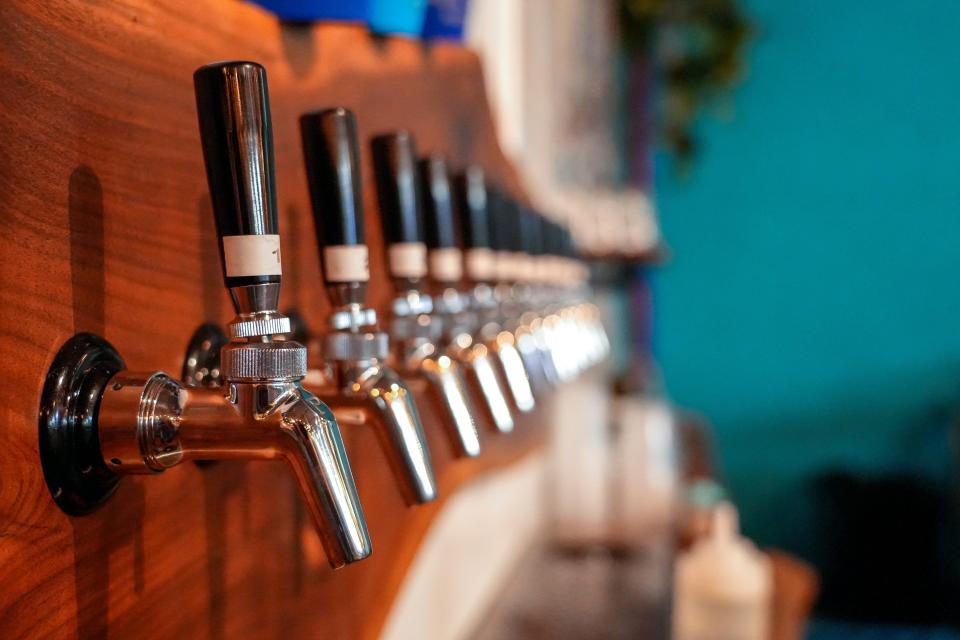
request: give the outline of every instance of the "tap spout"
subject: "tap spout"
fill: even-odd
[[[515,405],[519,411],[526,413],[532,411],[535,407],[535,401],[528,373],[530,367],[529,363],[525,363],[517,346],[517,342],[513,334],[508,331],[502,330],[487,339],[487,346],[495,354],[500,365]]]
[[[480,454],[481,447],[474,417],[472,404],[469,398],[459,364],[448,355],[436,352],[436,347],[433,343],[425,342],[408,354],[405,370],[421,377],[427,382],[439,403],[450,420],[450,439],[457,454],[466,457],[475,457]]]
[[[284,457],[294,472],[313,519],[321,535],[328,560],[332,566],[337,567],[366,558],[372,551],[370,539],[337,422],[329,407],[301,388],[297,388],[295,401],[284,409],[282,422],[285,439],[283,448]]]
[[[331,410],[296,381],[249,383],[228,383],[221,389],[189,389],[162,373],[139,374],[122,371],[111,380],[103,393],[97,427],[105,466],[118,473],[156,473],[189,460],[263,459],[285,461],[291,468],[320,537],[331,566],[337,568],[366,558],[371,552],[371,542],[338,426]]]
[[[407,504],[422,504],[435,500],[438,491],[431,458],[426,442],[422,424],[411,393],[396,372],[375,362],[353,365],[339,362],[340,371],[334,376],[339,383],[332,381],[325,372],[313,370],[308,374],[307,384],[319,397],[334,407],[334,414],[341,425],[375,425],[385,454]]]
[[[498,378],[489,349],[482,342],[475,342],[469,333],[460,333],[450,343],[447,350],[463,367],[475,389],[480,395],[494,426],[501,433],[511,432],[515,426],[506,395]]]

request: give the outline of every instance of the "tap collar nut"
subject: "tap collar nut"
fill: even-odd
[[[377,315],[375,310],[371,308],[366,308],[355,305],[350,305],[331,314],[329,318],[329,324],[332,329],[336,331],[354,330],[369,327],[375,327],[377,323]]]
[[[389,339],[386,333],[377,331],[358,333],[346,331],[336,331],[327,334],[324,338],[324,357],[329,360],[343,362],[360,362],[372,360],[385,360],[389,354]]]
[[[291,326],[290,319],[274,312],[267,314],[258,314],[254,316],[239,316],[228,325],[230,337],[235,339],[291,333]]]
[[[290,340],[276,342],[230,342],[221,351],[221,363],[224,379],[229,382],[238,382],[289,381],[303,378],[307,372],[307,348]]]

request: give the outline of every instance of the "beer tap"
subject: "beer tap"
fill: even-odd
[[[502,433],[513,431],[514,423],[504,390],[501,386],[489,349],[472,335],[475,330],[474,313],[469,308],[469,297],[460,291],[459,287],[463,278],[463,253],[457,243],[456,217],[454,211],[457,203],[453,195],[446,160],[440,154],[433,154],[420,161],[420,175],[424,200],[424,219],[428,252],[429,273],[434,289],[434,307],[441,320],[443,331],[442,342],[447,353],[462,365],[477,394],[482,398],[492,424]]]
[[[576,361],[578,354],[584,350],[576,336],[564,336],[567,325],[562,319],[562,312],[569,300],[567,293],[570,287],[570,279],[575,275],[565,255],[566,246],[564,229],[556,223],[548,223],[544,229],[550,253],[548,260],[549,267],[547,273],[552,285],[546,304],[541,311],[541,317],[532,328],[535,343],[553,370],[556,383],[564,382],[573,378],[578,372]],[[573,340],[582,348],[571,350],[569,340]]]
[[[533,239],[529,235],[531,230],[527,218],[527,210],[509,195],[496,191],[493,200],[492,218],[494,227],[493,234],[496,239],[499,283],[495,289],[504,326],[513,335],[525,366],[537,389],[542,390],[558,385],[561,381],[554,345],[550,344],[544,326],[546,309],[531,310],[527,308],[528,301],[529,274],[526,267],[530,264],[529,254],[524,251]]]
[[[535,401],[530,381],[514,335],[502,327],[497,292],[494,287],[498,279],[498,255],[494,248],[499,248],[502,238],[494,220],[498,202],[494,190],[488,190],[484,173],[479,166],[473,165],[455,179],[455,183],[464,249],[465,276],[470,287],[469,306],[475,317],[475,335],[495,356],[514,405],[521,413],[534,410]]]
[[[399,369],[405,377],[427,383],[444,410],[451,441],[458,455],[473,457],[480,453],[480,443],[474,418],[475,413],[458,363],[440,348],[443,317],[435,311],[432,298],[424,288],[428,269],[422,218],[422,204],[414,141],[410,132],[400,131],[375,137],[371,143],[381,220],[386,248],[388,266],[396,291],[392,306],[390,329],[394,357]]]
[[[600,317],[599,309],[588,301],[588,272],[585,265],[578,259],[569,231],[558,224],[544,220],[542,227],[549,255],[545,256],[544,281],[550,292],[550,298],[553,302],[548,306],[541,325],[540,344],[554,353],[554,362],[560,381],[566,381],[605,358],[609,345]],[[580,349],[568,349],[569,344],[581,345]]]
[[[159,473],[190,460],[283,460],[291,467],[331,565],[337,567],[366,558],[371,552],[370,539],[336,419],[328,406],[300,386],[307,369],[307,349],[298,343],[273,339],[289,331],[289,320],[276,311],[282,277],[270,115],[265,69],[252,62],[224,62],[201,67],[194,75],[202,147],[219,240],[223,276],[237,314],[229,326],[231,339],[221,350],[222,387],[186,387],[165,372],[128,372],[116,349],[94,334],[77,334],[60,349],[46,378],[40,410],[40,449],[46,482],[57,504],[72,516],[90,512],[112,495],[122,475]]]
[[[334,308],[329,318],[329,330],[318,343],[324,365],[309,372],[305,384],[332,407],[342,425],[374,425],[407,504],[426,503],[436,499],[437,489],[430,453],[412,394],[397,372],[384,364],[389,355],[388,335],[379,329],[375,310],[365,305],[369,277],[368,254],[365,235],[356,119],[354,113],[342,107],[304,114],[300,120],[301,132],[317,240],[320,250],[323,276],[329,298]]]
[[[569,229],[564,229],[562,242],[565,268],[570,275],[567,279],[566,296],[571,301],[567,313],[570,323],[584,336],[583,340],[587,348],[582,353],[582,368],[587,368],[604,360],[609,353],[610,343],[602,319],[601,311],[594,303],[589,301],[591,293],[589,282],[590,272],[586,264],[579,258]]]
[[[518,348],[533,377],[540,381],[541,386],[558,384],[559,378],[553,345],[547,344],[543,324],[546,313],[553,301],[549,293],[540,286],[541,264],[544,252],[543,218],[531,209],[511,203],[511,216],[517,219],[523,251],[520,255],[518,267],[515,271],[516,282],[512,290],[520,309],[518,320],[509,325],[516,337]]]

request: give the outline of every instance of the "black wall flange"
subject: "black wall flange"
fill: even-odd
[[[71,516],[82,516],[95,510],[114,494],[120,477],[109,470],[102,459],[97,427],[97,418],[101,397],[111,378],[125,367],[122,358],[106,340],[94,334],[80,333],[69,339],[58,352],[47,374],[41,397],[39,412],[39,448],[44,477],[53,498],[62,510]]]

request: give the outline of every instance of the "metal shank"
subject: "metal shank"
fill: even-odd
[[[333,407],[336,418],[340,424],[357,426],[372,425],[376,427],[386,456],[407,504],[419,504],[433,501],[437,496],[437,486],[431,459],[421,421],[410,392],[396,373],[372,360],[365,362],[338,362],[328,371],[312,370],[304,381],[308,388]]]
[[[371,552],[371,543],[337,423],[330,409],[295,382],[229,384],[223,389],[188,389],[162,373],[141,374],[121,372],[112,379],[102,398],[98,423],[102,455],[106,466],[118,473],[157,473],[185,461],[239,459],[284,460],[291,467],[325,549],[330,564],[335,568],[366,558]]]

